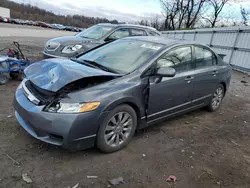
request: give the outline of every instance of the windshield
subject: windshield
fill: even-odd
[[[79,57],[79,60],[82,60],[91,61],[101,65],[102,66],[115,71],[118,73],[125,74],[129,73],[133,71],[137,68],[139,67],[147,60],[151,57],[159,50],[164,46],[161,44],[136,40],[119,40],[114,42],[113,42],[91,51]]]
[[[105,35],[105,34],[113,28],[115,27],[111,26],[97,25],[96,25],[94,26],[93,26],[83,31],[76,35],[77,36],[85,38],[94,39],[98,39]]]

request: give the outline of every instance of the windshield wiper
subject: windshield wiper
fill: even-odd
[[[71,60],[78,63],[86,65],[93,68],[97,68],[100,69],[100,68],[84,60],[82,60],[75,58],[70,58],[70,60]]]
[[[98,68],[108,72],[117,73],[118,73],[118,72],[112,69],[107,67],[95,62],[96,61],[86,60],[82,60],[96,67],[98,67]]]

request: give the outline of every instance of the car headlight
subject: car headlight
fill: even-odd
[[[73,53],[77,51],[83,47],[82,45],[77,44],[75,45],[70,45],[63,48],[62,53],[68,54]]]
[[[55,102],[51,104],[44,109],[44,111],[48,112],[59,113],[79,113],[91,111],[96,109],[100,104],[100,102],[95,102],[77,103],[66,103],[62,102],[58,101],[60,102]]]

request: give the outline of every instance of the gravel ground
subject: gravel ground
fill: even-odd
[[[233,72],[231,86],[220,109],[214,113],[209,113],[202,109],[173,119],[137,132],[130,144],[124,150],[110,154],[102,154],[95,148],[74,153],[70,153],[60,148],[38,141],[26,133],[18,124],[13,115],[12,101],[15,90],[19,82],[11,81],[6,85],[0,87],[0,187],[22,188],[65,188],[72,187],[79,183],[78,187],[87,188],[119,187],[124,188],[130,187],[137,188],[152,187],[167,188],[179,187],[192,188],[219,188],[223,187],[236,188],[250,188],[250,118],[249,114],[250,100],[250,76],[237,72]],[[28,55],[34,57],[42,51],[43,44],[47,39],[43,37],[26,38],[17,36],[16,39],[24,42]],[[115,186],[110,186],[108,180],[119,177],[123,177],[125,183]],[[0,46],[8,44],[13,40],[9,36],[0,40]],[[178,180],[174,183],[165,181],[169,175],[175,175]],[[33,182],[28,184],[21,178],[26,172]],[[99,176],[95,179],[88,179],[87,176]],[[2,30],[0,25],[0,36]]]

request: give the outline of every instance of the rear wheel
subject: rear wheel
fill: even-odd
[[[110,112],[106,117],[100,127],[97,136],[97,147],[102,151],[108,153],[117,151],[125,147],[133,137],[137,124],[137,116],[133,108],[128,105],[121,105],[119,106],[118,106],[112,110]]]
[[[9,79],[6,75],[2,74],[0,74],[0,85],[3,85],[8,83]]]
[[[213,112],[219,109],[220,106],[224,96],[225,92],[224,86],[221,84],[220,84],[215,91],[210,102],[208,106],[208,110],[211,112]]]

